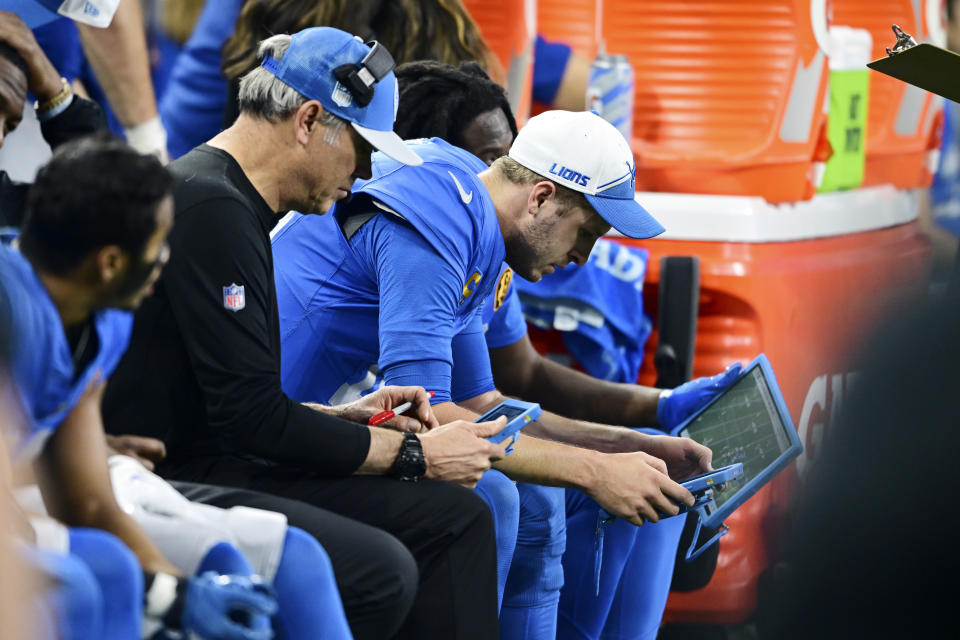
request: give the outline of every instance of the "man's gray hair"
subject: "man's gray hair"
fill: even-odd
[[[248,113],[275,123],[289,117],[309,99],[296,90],[283,82],[262,66],[258,66],[241,77],[239,88],[239,108],[242,113]],[[267,55],[280,62],[291,44],[291,36],[287,34],[278,34],[261,41],[258,48],[257,59],[262,61]],[[324,109],[324,117],[320,121],[327,129],[325,139],[329,144],[336,140],[346,121]]]

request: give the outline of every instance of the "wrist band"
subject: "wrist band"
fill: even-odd
[[[128,144],[140,153],[155,155],[165,162],[169,159],[166,148],[167,136],[159,116],[130,128],[124,128],[124,134]]]
[[[144,615],[151,618],[162,620],[166,628],[180,629],[183,604],[187,584],[186,580],[164,573],[149,574],[145,572],[144,608]]]

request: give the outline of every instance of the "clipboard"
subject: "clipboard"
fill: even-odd
[[[868,67],[875,70],[953,101],[960,102],[960,55],[948,50],[926,43],[901,46],[901,39],[898,33],[898,42],[892,51],[888,49],[889,56],[867,63]]]

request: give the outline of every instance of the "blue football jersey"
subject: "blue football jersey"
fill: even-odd
[[[565,345],[591,375],[611,381],[634,382],[643,359],[645,342],[651,331],[651,323],[644,314],[642,290],[649,254],[644,250],[602,239],[597,241],[586,264],[580,268],[571,266],[545,276],[537,284],[519,280],[514,284],[525,318],[539,328],[562,330]]]
[[[465,332],[496,284],[505,249],[493,203],[477,174],[487,168],[478,158],[437,138],[409,142],[425,162],[419,167],[407,167],[377,152],[373,157],[371,180],[356,184],[355,193],[368,194],[388,209],[368,220],[348,241],[339,224],[347,208],[336,207],[326,216],[293,216],[272,237],[282,345],[282,378],[284,391],[295,400],[337,403],[349,401],[383,384],[418,384],[436,392],[435,402],[450,400],[452,344],[458,334]]]
[[[75,406],[95,375],[105,381],[116,367],[129,342],[133,319],[132,313],[118,310],[101,310],[94,314],[94,325],[99,345],[96,355],[83,371],[77,373],[60,316],[52,300],[28,261],[16,250],[0,244],[0,313],[4,314],[10,334],[12,379],[27,418],[27,433],[20,434],[15,446],[15,456],[33,458],[42,448],[43,444]]]

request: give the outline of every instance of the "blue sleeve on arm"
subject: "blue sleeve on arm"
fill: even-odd
[[[435,392],[434,402],[449,401],[452,361],[451,343],[460,294],[465,276],[438,254],[416,230],[389,214],[379,214],[364,226],[374,225],[363,236],[369,255],[374,256],[380,297],[379,328],[380,354],[378,364],[386,384],[417,384]]]
[[[561,42],[548,42],[538,34],[535,45],[535,51],[532,93],[535,100],[547,105],[552,105],[562,80],[567,64],[572,53],[570,46]]]
[[[478,313],[468,326],[453,338],[452,345],[453,364],[451,398],[455,402],[461,402],[495,389],[490,361],[480,316]]]
[[[485,333],[486,345],[488,349],[494,349],[509,346],[515,343],[527,334],[527,327],[515,287],[511,286],[506,298],[499,309],[494,312]]]
[[[38,28],[33,31],[35,39],[44,53],[62,77],[71,82],[82,74],[83,55],[78,31],[73,21],[66,18],[61,18]]]
[[[231,35],[243,4],[242,0],[223,0],[207,2],[188,41],[173,63],[166,92],[159,102],[158,109],[168,135],[168,147],[171,157],[175,159],[216,135],[221,130],[227,98],[228,81],[221,71],[222,49]]]

